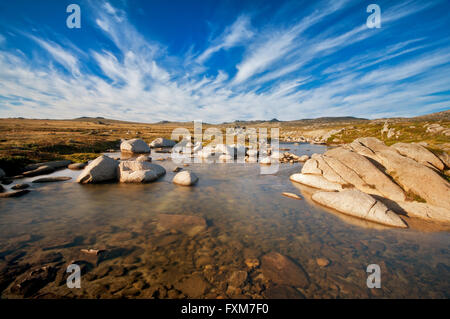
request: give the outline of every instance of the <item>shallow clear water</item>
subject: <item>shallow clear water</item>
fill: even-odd
[[[154,162],[166,167],[167,174],[157,182],[142,185],[122,184],[79,185],[74,181],[80,172],[67,170],[58,171],[51,175],[74,177],[71,181],[45,184],[33,184],[30,193],[21,198],[0,200],[0,269],[8,269],[11,265],[29,263],[31,268],[45,265],[45,256],[52,252],[61,252],[63,259],[52,263],[58,270],[58,276],[62,276],[68,263],[82,260],[90,265],[87,274],[82,276],[82,289],[70,289],[57,280],[49,283],[37,293],[42,297],[62,297],[109,298],[119,296],[134,298],[221,297],[274,297],[345,298],[388,297],[448,298],[450,289],[450,232],[426,228],[394,229],[354,219],[319,207],[308,200],[308,189],[289,182],[289,175],[300,170],[301,164],[283,164],[276,175],[260,175],[258,164],[191,164],[187,167],[199,176],[199,183],[193,187],[183,187],[172,184],[174,163],[167,161],[154,161],[169,154],[152,154]],[[273,251],[283,254],[302,267],[308,275],[309,283],[308,287],[276,287],[262,275],[260,268],[249,270],[244,261],[249,258],[261,260],[262,256]],[[181,228],[161,228],[161,214],[176,214],[198,216],[206,220],[207,227],[195,234],[183,232]],[[368,289],[366,267],[370,264],[378,264],[381,268],[381,289]],[[325,152],[325,146],[307,144],[280,145],[299,155]],[[235,270],[245,270],[249,277],[240,289],[230,290],[227,283],[230,276]],[[79,251],[85,248],[105,249],[105,253],[98,256],[85,255]],[[281,196],[282,191],[302,194],[306,199],[297,200]],[[326,267],[319,267],[315,258],[326,258],[331,263]],[[6,287],[1,297],[15,297]],[[15,182],[29,183],[33,178]]]

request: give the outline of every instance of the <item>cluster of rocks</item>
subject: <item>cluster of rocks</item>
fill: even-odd
[[[100,156],[91,162],[81,173],[77,178],[77,182],[83,184],[111,182],[118,181],[122,183],[149,183],[155,181],[167,173],[165,168],[160,165],[151,163],[152,158],[145,154],[150,154],[151,148],[142,140],[136,138],[131,140],[126,140],[121,143],[121,150],[128,153],[138,154],[142,154],[135,159],[122,161],[114,159],[104,155]],[[189,171],[182,171],[174,176],[173,183],[185,186],[192,186],[198,181],[198,177],[193,173]],[[167,145],[174,145],[174,142],[162,138],[158,138],[150,144],[153,147],[170,147]]]
[[[308,160],[309,158],[309,156],[307,155],[303,155],[299,156],[288,152],[284,152],[282,157],[278,160],[283,163],[293,163],[304,162]]]
[[[424,127],[426,128],[426,132],[428,133],[435,134],[442,134],[446,136],[450,136],[450,129],[443,127],[439,124],[437,123],[433,123],[435,124],[425,124]]]
[[[314,154],[304,165],[300,173],[291,175],[290,180],[322,190],[312,194],[313,201],[353,216],[387,225],[399,227],[407,227],[406,223],[398,215],[404,215],[442,222],[450,222],[450,183],[442,177],[443,171],[448,164],[421,145],[412,143],[398,143],[389,147],[376,138],[369,137],[357,139],[352,143],[329,150],[322,155]]]
[[[323,130],[320,130],[311,136],[298,135],[299,132],[291,131],[284,133],[283,137],[283,141],[288,142],[304,143],[317,144],[327,144],[329,139],[334,135],[342,133],[346,128],[341,128],[339,129],[334,129],[327,131],[324,134]],[[331,142],[335,143],[340,141],[339,139],[335,139]]]
[[[53,161],[42,163],[30,164],[26,166],[21,174],[11,177],[7,177],[4,171],[0,168],[0,181],[4,184],[11,184],[13,179],[17,179],[33,177],[50,174],[57,170],[67,168],[73,165],[83,164],[82,163],[72,164],[71,160],[60,160],[58,161]],[[8,192],[6,190],[1,184],[0,187],[0,198],[11,198],[20,197],[30,192],[29,187],[31,185],[24,183],[19,183],[11,187],[12,191]],[[33,180],[32,183],[45,183],[66,181],[71,179],[71,177],[59,176],[49,176],[51,177],[40,178]]]

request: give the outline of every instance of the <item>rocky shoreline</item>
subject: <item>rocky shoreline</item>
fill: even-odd
[[[290,176],[290,180],[316,189],[311,198],[315,203],[361,219],[394,227],[407,228],[409,216],[439,223],[450,223],[450,186],[446,173],[450,164],[447,152],[437,156],[420,144],[412,143],[397,143],[389,147],[375,137],[357,138],[351,143],[332,148],[323,154],[313,154],[312,156],[291,154],[285,148],[283,152],[269,148],[252,149],[241,145],[227,145],[223,144],[204,146],[191,144],[192,154],[204,160],[214,159],[218,162],[232,162],[237,158],[237,154],[245,154],[245,162],[267,165],[278,163],[295,163],[304,162],[301,172]],[[22,174],[12,178],[32,177],[51,173],[62,168],[69,168],[73,170],[82,170],[77,179],[77,183],[84,184],[109,182],[132,183],[151,183],[167,173],[165,168],[160,165],[152,163],[151,149],[171,149],[176,142],[162,138],[158,138],[149,144],[140,139],[122,140],[120,147],[122,154],[130,154],[131,159],[119,160],[103,155],[90,162],[73,164],[69,161],[57,161],[28,165]],[[173,183],[177,185],[194,186],[200,178],[189,170],[176,167]],[[5,192],[4,187],[0,189],[0,198],[18,197],[31,192],[19,184],[12,187],[15,192]],[[38,178],[32,183],[40,183],[65,181],[71,178],[63,177]],[[8,180],[4,172],[0,170],[1,179]]]
[[[364,219],[395,227],[407,227],[407,222],[401,217],[408,216],[436,222],[450,223],[450,184],[445,178],[444,169],[448,168],[448,164],[419,144],[413,144],[399,143],[389,147],[376,138],[359,138],[353,142],[330,150],[321,155],[315,154],[305,163],[300,173],[291,176],[290,180],[321,190],[311,196],[313,200],[322,205],[335,209],[340,212]],[[333,192],[327,194],[322,191]]]

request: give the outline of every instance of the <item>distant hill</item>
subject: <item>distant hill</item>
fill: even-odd
[[[414,117],[414,119],[425,120],[437,120],[450,121],[450,110],[447,110],[439,112],[423,115],[421,116]]]

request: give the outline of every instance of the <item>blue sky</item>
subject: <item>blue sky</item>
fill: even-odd
[[[52,0],[32,1],[16,0],[0,2],[0,117],[53,118],[73,118],[81,116],[101,116],[109,118],[146,122],[165,120],[187,121],[194,120],[216,123],[235,120],[272,119],[289,120],[327,116],[354,116],[370,118],[418,115],[450,109],[450,1],[379,0],[267,1],[156,0],[150,1],[126,0],[110,1]],[[75,2],[81,6],[81,29],[69,29],[66,25],[66,6]],[[367,5],[377,3],[381,9],[381,29],[371,29],[366,26]]]

